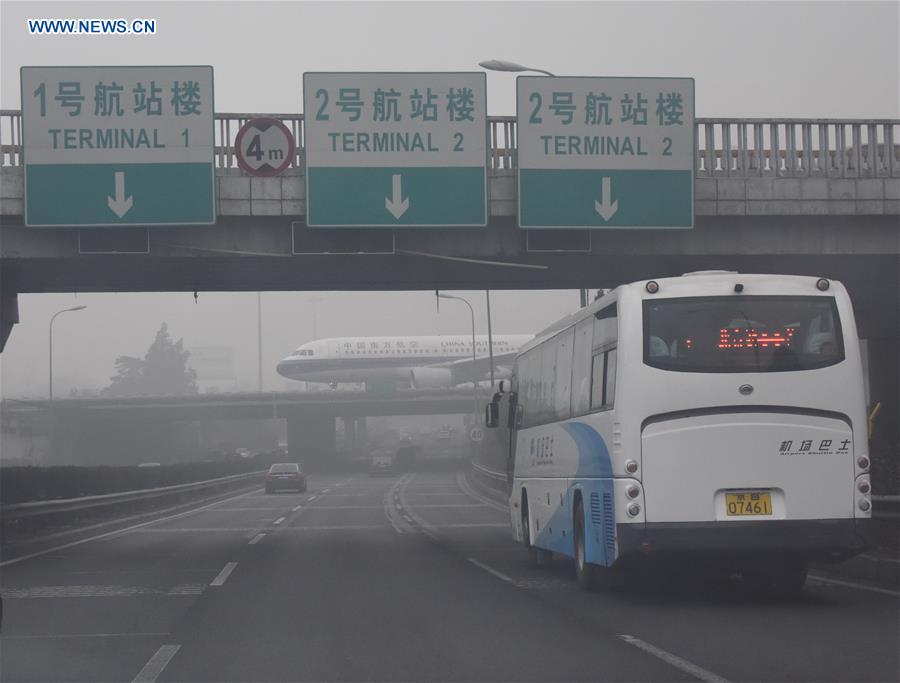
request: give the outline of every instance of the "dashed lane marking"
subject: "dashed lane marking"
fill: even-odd
[[[293,508],[292,509],[293,512],[296,512],[302,509],[302,504],[298,505]]]
[[[273,522],[274,525],[279,525],[285,521],[286,519],[287,518],[283,516],[281,517],[280,517]]]
[[[695,664],[633,636],[623,634],[618,636],[621,640],[642,650],[647,653],[692,676],[707,683],[728,683],[727,679],[721,677]]]
[[[900,597],[900,591],[893,590],[846,581],[839,580],[822,577],[818,575],[809,575],[808,579],[814,582],[828,585],[832,585],[877,593],[894,597]]]
[[[181,645],[162,645],[157,652],[151,657],[142,669],[133,680],[132,683],[154,683],[171,660],[179,650]]]
[[[487,572],[505,582],[509,583],[513,583],[513,580],[508,576],[499,571],[488,566],[473,558],[470,557],[466,559],[472,564]]]
[[[258,543],[267,535],[264,533],[260,533],[253,537],[254,538],[249,541],[249,545],[253,545]]]
[[[231,574],[237,565],[237,562],[228,562],[225,566],[209,585],[212,586],[222,586]]]
[[[46,555],[94,541],[121,535],[125,535],[139,529],[153,525],[185,517],[211,508],[215,506],[254,494],[263,489],[258,489],[183,512],[131,526],[82,539],[0,562],[0,567],[4,567],[30,559]]]

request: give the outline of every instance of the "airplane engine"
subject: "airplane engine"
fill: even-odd
[[[450,370],[437,368],[415,368],[410,370],[410,380],[414,388],[419,389],[425,389],[448,388],[455,386],[456,382],[454,381],[453,374]]]

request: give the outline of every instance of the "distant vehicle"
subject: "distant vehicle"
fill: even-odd
[[[391,475],[395,473],[395,458],[390,452],[384,449],[379,449],[373,453],[369,471],[370,476]]]
[[[699,564],[741,574],[747,587],[783,595],[803,589],[809,561],[837,562],[863,551],[872,505],[862,368],[856,323],[848,294],[840,282],[798,276],[738,274],[720,271],[623,285],[541,333],[516,357],[508,393],[498,393],[486,411],[487,426],[498,426],[501,414],[509,432],[507,461],[513,463],[509,504],[513,534],[543,564],[555,553],[575,558],[577,583],[587,588],[610,567],[628,570],[634,560]]]
[[[280,489],[290,489],[302,492],[306,492],[307,488],[307,482],[306,477],[297,463],[278,463],[271,466],[266,476],[265,485],[266,494],[272,493]]]
[[[237,448],[235,451],[236,455],[242,458],[249,458],[253,456],[250,450],[246,448]]]
[[[487,380],[490,376],[488,340],[486,336],[476,336],[475,341],[475,360],[473,360],[472,337],[457,336],[380,337],[349,337],[318,340],[303,345],[277,364],[278,373],[290,379],[329,383],[336,387],[338,383],[396,383],[422,389],[447,388],[475,380]],[[492,337],[495,377],[508,377],[511,362],[518,348],[531,339],[533,335],[497,335]]]
[[[138,468],[156,468],[161,467],[161,463],[157,462],[146,462],[138,464]]]

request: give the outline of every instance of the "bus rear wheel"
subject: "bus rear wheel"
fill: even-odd
[[[591,590],[595,585],[595,578],[596,570],[595,566],[589,563],[586,558],[585,527],[583,507],[580,499],[576,505],[574,514],[575,542],[575,573],[576,581],[579,587],[584,590]]]

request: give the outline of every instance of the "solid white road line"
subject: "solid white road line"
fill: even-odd
[[[623,634],[618,636],[621,640],[638,648],[658,658],[676,668],[698,679],[707,683],[728,683],[727,679],[721,677],[703,668],[675,655],[633,636]]]
[[[282,516],[274,521],[273,524],[275,525],[279,525],[285,521],[286,519],[286,517]]]
[[[220,504],[257,493],[263,489],[258,489],[253,491],[247,492],[197,508],[184,512],[135,525],[68,543],[0,562],[0,567],[4,567],[37,557],[49,554],[90,542],[119,535],[125,535],[131,532],[145,527],[180,518],[203,511]]]
[[[512,583],[512,579],[508,576],[484,564],[473,558],[467,558],[469,562],[503,581],[508,583]]]
[[[210,586],[222,586],[233,571],[237,565],[237,562],[228,562],[225,566],[210,584]]]
[[[261,541],[266,535],[265,533],[259,533],[252,539],[249,542],[250,545],[253,545]]]
[[[131,633],[93,633],[71,634],[30,635],[22,635],[0,636],[0,641],[13,640],[63,639],[84,638],[104,638],[127,637],[152,637],[157,638],[170,635],[165,632],[133,632]]]
[[[900,597],[900,591],[893,590],[846,581],[827,578],[816,575],[808,575],[809,580],[817,583],[828,584],[887,595],[894,597]]]
[[[148,661],[134,679],[132,683],[154,683],[167,665],[179,650],[181,645],[163,645],[159,649]]]

